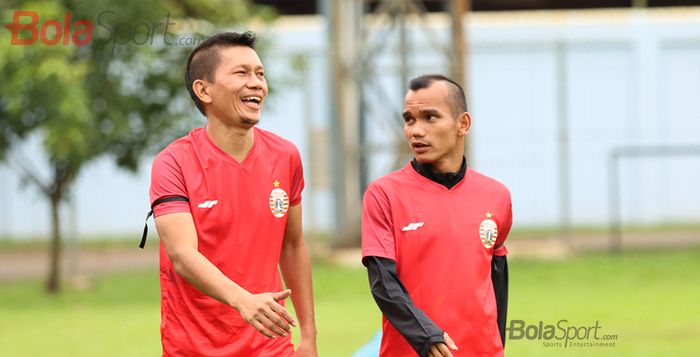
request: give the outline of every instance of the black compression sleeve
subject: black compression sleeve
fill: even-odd
[[[506,256],[496,256],[494,255],[492,259],[492,280],[497,306],[497,322],[503,345],[505,347],[506,328],[507,318],[508,288],[508,269]]]
[[[372,294],[382,313],[418,354],[422,357],[427,356],[429,350],[432,345],[439,342],[444,343],[443,331],[421,310],[415,306],[407,291],[399,279],[396,268],[396,264],[393,260],[374,256],[370,256],[363,259],[363,263],[367,267]]]

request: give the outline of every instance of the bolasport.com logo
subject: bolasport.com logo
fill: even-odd
[[[16,10],[12,12],[11,22],[3,25],[0,30],[5,29],[10,32],[10,46],[31,46],[39,43],[49,46],[81,46],[88,45],[95,39],[96,33],[100,33],[100,39],[106,39],[113,56],[119,46],[134,45],[138,46],[159,44],[159,45],[196,46],[205,39],[193,37],[178,37],[169,32],[176,23],[172,21],[168,12],[162,19],[151,22],[129,23],[115,21],[117,12],[110,10],[105,10],[100,12],[94,21],[86,19],[75,19],[72,13],[65,13],[63,18],[42,18],[38,12],[26,10]]]
[[[543,347],[579,348],[584,347],[615,347],[618,336],[617,334],[605,334],[598,320],[594,324],[584,325],[576,325],[570,324],[568,320],[562,319],[553,324],[548,324],[542,321],[532,324],[528,324],[522,320],[511,320],[506,329],[508,340],[520,340],[524,339],[528,340],[541,341]]]

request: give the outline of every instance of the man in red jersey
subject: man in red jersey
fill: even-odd
[[[507,270],[505,240],[512,223],[511,201],[508,189],[500,183],[467,167],[464,155],[464,139],[470,129],[471,118],[467,110],[464,92],[457,83],[442,75],[424,75],[412,80],[404,101],[404,133],[415,157],[408,165],[371,183],[365,193],[363,205],[362,238],[363,264],[367,267],[372,293],[383,314],[383,335],[379,356],[502,356],[505,337],[507,294]]]
[[[191,130],[188,135],[176,140],[156,156],[153,163],[150,195],[156,225],[161,241],[160,261],[161,301],[161,335],[164,356],[316,356],[316,331],[314,319],[310,263],[301,228],[301,194],[304,184],[300,154],[292,143],[274,134],[256,127],[268,89],[262,64],[254,48],[255,34],[226,32],[213,35],[199,45],[188,58],[185,76],[187,88],[196,106],[208,118],[205,127]],[[291,343],[291,327],[297,323],[284,306],[284,299],[291,296],[301,328],[301,337],[296,353]],[[288,289],[284,290],[279,271]]]

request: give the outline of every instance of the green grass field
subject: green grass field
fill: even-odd
[[[543,340],[508,340],[506,354],[512,356],[692,356],[700,347],[700,278],[697,273],[700,269],[700,250],[664,252],[630,252],[621,256],[587,255],[560,261],[514,260],[510,262],[510,296],[509,319],[523,320],[528,324],[555,324],[560,320],[568,320],[567,326],[590,326],[598,322],[601,334],[618,334],[615,347],[543,347]],[[45,297],[38,281],[0,285],[0,356],[159,356],[159,299],[157,273],[154,269],[142,272],[105,276],[94,279],[91,288],[83,292],[68,290],[56,297]],[[369,294],[365,272],[361,269],[340,268],[318,263],[314,272],[319,350],[321,357],[348,357],[369,339],[379,328],[380,316]]]

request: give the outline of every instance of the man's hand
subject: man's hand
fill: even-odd
[[[318,357],[318,354],[315,339],[309,338],[305,338],[302,336],[299,342],[296,352],[297,357]]]
[[[454,342],[449,336],[446,331],[444,334],[445,343],[437,343],[432,345],[428,353],[428,357],[453,357],[453,356],[450,350],[456,351],[458,348]]]
[[[288,289],[283,291],[272,293],[250,294],[243,298],[236,308],[244,319],[246,321],[264,335],[271,338],[278,336],[286,336],[291,330],[290,326],[296,326],[295,320],[284,307],[276,301],[283,300],[291,295],[291,290]]]

